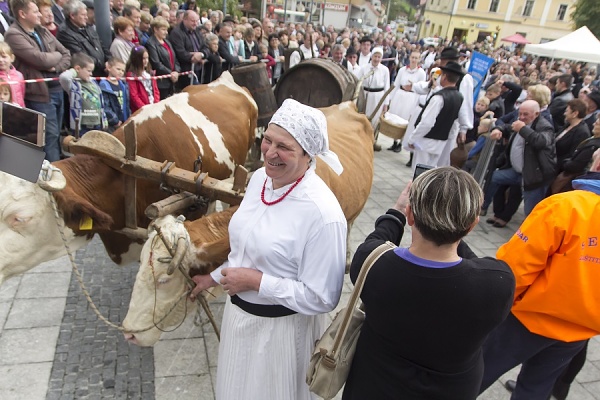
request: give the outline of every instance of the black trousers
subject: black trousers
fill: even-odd
[[[498,188],[493,198],[493,208],[494,216],[508,223],[517,211],[522,199],[522,190],[520,185],[506,186],[503,185]]]
[[[480,391],[483,392],[505,373],[520,364],[523,364],[517,380],[516,387],[511,396],[511,400],[546,400],[550,397],[554,383],[574,356],[585,346],[586,340],[568,343],[542,336],[529,332],[525,326],[511,313],[505,321],[489,335],[483,347],[484,367],[484,374]]]

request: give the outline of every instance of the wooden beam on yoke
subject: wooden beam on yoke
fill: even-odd
[[[131,229],[135,229],[138,227],[137,222],[137,203],[136,199],[137,183],[137,177],[130,175],[126,175],[124,178],[125,226]],[[135,161],[137,156],[137,141],[134,122],[132,120],[124,126],[125,144],[125,159],[129,161]]]

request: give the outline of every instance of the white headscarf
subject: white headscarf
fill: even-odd
[[[300,145],[311,158],[311,168],[316,168],[315,156],[318,156],[327,164],[339,175],[344,171],[337,155],[329,149],[327,122],[325,115],[318,109],[302,104],[295,100],[291,99],[286,99],[281,106],[272,117],[270,124],[275,124],[286,130]]]
[[[382,57],[384,53],[383,51],[383,48],[381,47],[376,47],[371,51],[372,55],[376,54],[374,53],[379,53]]]

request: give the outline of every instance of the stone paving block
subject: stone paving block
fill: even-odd
[[[61,323],[65,300],[60,298],[44,298],[42,299],[15,299],[11,310],[4,327],[5,329],[26,328],[45,326],[59,326]]]
[[[22,276],[17,276],[9,279],[3,283],[0,287],[0,303],[8,302],[12,302],[20,284]]]
[[[35,267],[27,272],[27,274],[47,273],[66,272],[71,272],[72,268],[69,260],[67,255],[66,255],[57,259],[45,262]]]
[[[600,381],[596,380],[598,381],[593,382],[580,384],[576,381],[571,386],[568,397],[569,400],[573,399],[580,400],[600,400]]]
[[[596,363],[589,361],[584,364],[584,366],[577,376],[576,380],[581,383],[585,383],[597,381],[600,379],[600,368],[594,364]]]
[[[48,381],[52,364],[51,362],[43,362],[39,363],[0,366],[0,399],[5,400],[45,400],[48,387]]]
[[[200,338],[194,339],[180,339],[164,341],[159,341],[154,347],[155,360],[160,360],[160,362],[155,362],[155,377],[162,377],[188,375],[196,375],[208,373],[208,362],[204,344],[204,339]]]
[[[0,334],[2,333],[4,325],[9,313],[11,306],[12,308],[12,303],[6,302],[0,302]]]
[[[47,298],[51,298],[55,297],[62,298],[66,297],[68,292],[68,286],[71,276],[71,272],[54,272],[52,273],[44,273],[28,274],[24,275],[21,281],[21,284],[16,295],[16,298],[24,299],[25,298],[38,298],[42,297]]]
[[[172,331],[162,333],[161,340],[183,339],[190,338],[199,338],[203,337],[203,332],[201,327],[197,327],[194,323],[194,319],[196,314],[197,306],[190,303],[187,303],[191,305],[190,311],[182,325],[175,329],[173,326]]]
[[[5,329],[0,337],[0,365],[7,365],[48,362],[52,361],[54,357],[55,346],[58,335],[58,327],[43,327],[39,328],[17,329]]]
[[[589,343],[588,345],[587,356],[587,360],[590,361],[600,361],[600,336],[595,336],[597,337],[592,338]]]
[[[200,375],[194,375],[171,377],[158,378],[156,384],[156,398],[162,400],[213,400],[214,398],[210,375],[208,373]]]

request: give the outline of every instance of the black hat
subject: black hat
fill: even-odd
[[[591,100],[596,104],[598,109],[600,109],[600,92],[596,91],[593,91],[586,95]]]
[[[445,47],[437,58],[440,59],[458,60],[460,55],[459,50],[453,47],[447,47],[446,49]]]
[[[356,55],[356,51],[353,46],[350,46],[346,51],[346,52],[345,56],[348,57],[350,55]]]
[[[440,67],[441,70],[445,72],[451,72],[457,74],[463,77],[466,73],[462,67],[458,63],[453,61],[449,61],[445,66]]]
[[[90,9],[94,9],[94,2],[91,0],[83,0],[83,2],[86,6],[86,7]]]
[[[374,42],[374,41],[371,37],[367,36],[363,36],[360,40],[359,42],[362,43],[367,42],[367,41],[371,43],[372,45]]]
[[[230,22],[235,23],[235,21],[233,17],[229,15],[226,15],[223,20],[222,22],[224,23],[226,22]]]

